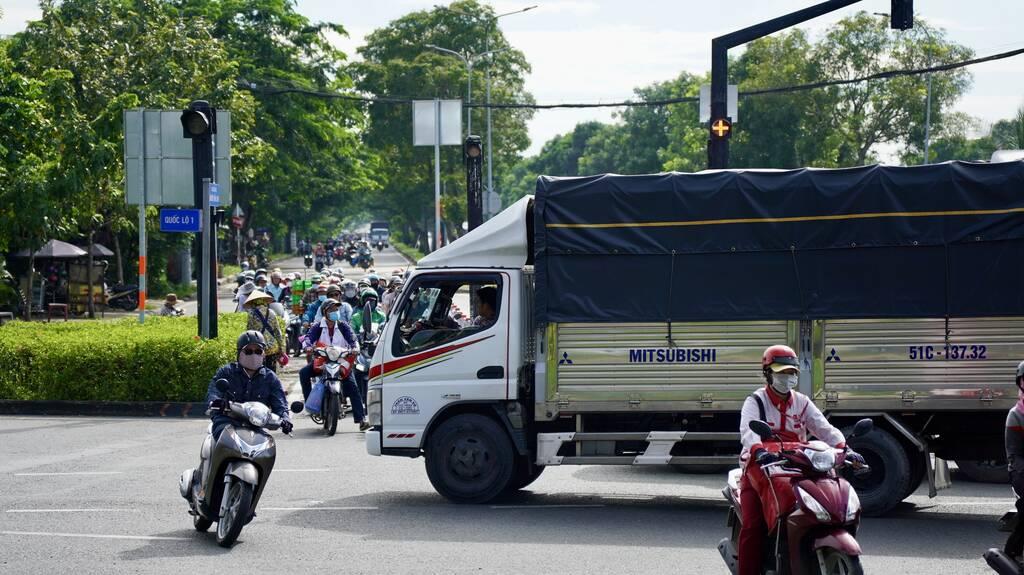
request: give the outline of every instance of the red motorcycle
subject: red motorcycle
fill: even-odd
[[[863,569],[860,563],[861,548],[855,539],[861,515],[860,502],[855,490],[837,471],[848,466],[858,475],[870,472],[869,466],[846,461],[846,450],[833,448],[821,441],[799,442],[782,442],[765,421],[751,421],[750,427],[763,441],[762,447],[780,457],[779,461],[762,466],[763,477],[753,480],[763,506],[765,523],[769,526],[761,573],[778,575],[863,575]],[[723,494],[730,503],[727,525],[732,529],[731,536],[721,540],[717,548],[733,575],[738,569],[738,543],[741,524],[740,501],[741,468],[730,471]],[[873,420],[863,419],[856,424],[850,438],[866,435],[873,429]]]

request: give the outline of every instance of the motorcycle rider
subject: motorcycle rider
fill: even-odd
[[[317,299],[307,305],[303,318],[304,324],[312,324],[317,316],[319,309],[327,299],[327,293],[329,285],[325,283],[319,283],[314,290]]]
[[[269,284],[265,286],[264,291],[273,297],[275,302],[282,303],[286,303],[290,302],[291,290],[285,285],[283,275],[278,270],[271,273]]]
[[[389,314],[393,308],[395,303],[404,283],[404,279],[400,276],[392,276],[389,287],[381,297],[381,306],[385,314]]]
[[[359,293],[356,282],[355,282],[350,279],[346,279],[341,282],[341,288],[343,292],[342,302],[350,305],[353,309],[360,306],[360,300]]]
[[[798,357],[792,348],[784,345],[773,345],[764,351],[762,359],[762,371],[766,384],[747,397],[742,407],[740,427],[742,447],[740,462],[744,469],[740,485],[741,529],[738,542],[738,575],[758,575],[761,571],[762,549],[767,530],[764,520],[763,510],[756,486],[766,480],[762,466],[780,460],[777,455],[762,448],[760,437],[749,428],[751,420],[764,420],[784,442],[804,442],[810,434],[839,450],[846,448],[844,435],[828,421],[809,398],[796,390],[799,371]],[[864,464],[863,457],[847,448],[846,459]]]
[[[1024,360],[1017,365],[1015,382],[1018,389],[1018,402],[1009,411],[1006,419],[1005,430],[1005,448],[1007,457],[1010,480],[1013,490],[1016,495],[1017,522],[1004,547],[1005,554],[1020,564],[1024,547]]]
[[[293,426],[291,422],[284,390],[276,374],[263,366],[266,342],[262,334],[254,330],[249,330],[240,335],[236,343],[236,362],[230,363],[218,369],[209,385],[206,401],[211,408],[212,432],[214,440],[218,438],[224,427],[232,423],[232,418],[219,413],[228,400],[216,387],[216,382],[221,379],[227,380],[231,401],[240,402],[257,401],[265,404],[277,415],[282,418],[281,430],[285,433],[290,433]]]
[[[306,334],[303,343],[304,352],[309,353],[317,344],[357,350],[359,347],[351,328],[341,320],[339,309],[341,304],[336,300],[328,299],[322,305],[325,314],[318,324],[312,326]],[[354,374],[355,370],[351,370],[348,376],[342,383],[343,395],[347,396],[351,402],[354,420],[359,425],[360,431],[364,431],[370,427],[364,419],[365,412],[355,379]],[[312,388],[313,364],[309,364],[299,370],[299,377],[304,399],[307,399]]]
[[[371,288],[378,292],[378,298],[382,295],[384,288],[380,280],[380,277],[375,273],[371,273],[367,275],[367,279]]]
[[[362,299],[362,306],[358,307],[352,315],[351,324],[353,331],[357,334],[362,333],[363,309],[367,303],[371,303],[371,332],[379,329],[379,325],[383,324],[386,319],[386,315],[380,308],[378,304],[379,299],[377,293],[371,287],[363,290],[361,295]]]
[[[353,307],[346,303],[342,302],[339,307],[340,317],[341,322],[351,325],[353,311]],[[341,301],[341,296],[342,292],[339,285],[329,284],[326,293],[327,299],[332,299],[336,301]],[[311,323],[313,325],[318,324],[323,317],[322,308],[317,310]]]

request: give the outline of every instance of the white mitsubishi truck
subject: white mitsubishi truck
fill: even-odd
[[[455,502],[482,503],[532,483],[548,465],[667,465],[718,469],[737,464],[739,413],[744,397],[763,383],[760,356],[769,345],[784,343],[799,351],[801,366],[799,387],[843,430],[864,416],[874,419],[875,431],[850,442],[874,470],[868,478],[851,477],[867,513],[885,513],[926,481],[933,496],[941,486],[947,459],[972,476],[1000,478],[1004,413],[1016,402],[1014,367],[1024,356],[1024,162],[950,163],[908,168],[876,166],[836,170],[743,170],[538,179],[537,190],[465,236],[419,261],[383,331],[370,372],[366,444],[369,454],[425,458],[428,476],[438,493]]]

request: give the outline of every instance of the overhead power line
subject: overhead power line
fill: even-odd
[[[891,70],[851,79],[826,81],[740,92],[738,97],[745,97],[805,91],[829,87],[855,84],[868,81],[920,75],[953,70],[979,64],[1018,56],[1024,53],[1024,47],[987,56],[923,68]],[[689,96],[655,100],[627,100],[603,103],[566,103],[548,104],[526,103],[471,103],[463,105],[472,108],[511,109],[531,109],[535,110],[625,107],[654,107],[685,103],[699,103],[699,97]],[[373,104],[409,104],[418,98],[402,97],[386,97],[364,96],[294,87],[281,87],[240,80],[239,87],[267,96],[290,94],[306,95],[320,98],[341,100]]]

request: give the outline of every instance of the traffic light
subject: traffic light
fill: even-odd
[[[710,132],[712,141],[717,141],[729,139],[732,133],[732,126],[730,118],[718,118],[710,121]]]
[[[913,28],[913,17],[914,13],[913,4],[913,0],[891,0],[890,23],[890,29],[907,30]]]
[[[183,129],[183,137],[187,139],[201,139],[208,138],[217,132],[216,125],[216,111],[210,106],[208,102],[199,100],[191,103],[189,108],[182,110],[181,121]]]
[[[482,194],[482,161],[483,155],[482,142],[480,136],[471,135],[466,138],[464,145],[464,156],[466,164],[467,176],[466,182],[467,196],[467,221],[468,229],[472,230],[482,224],[483,217]]]

